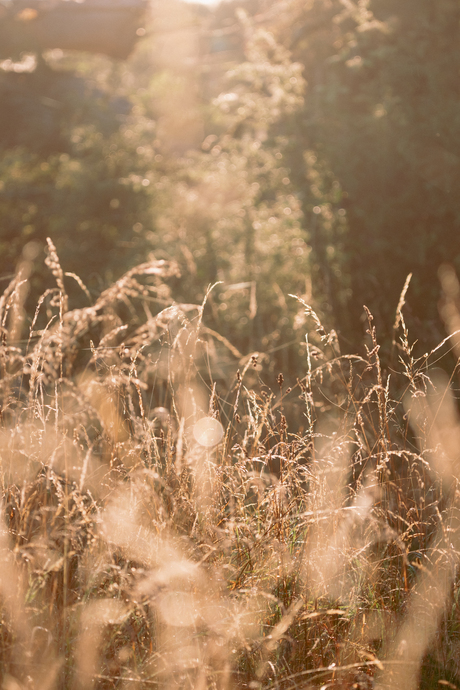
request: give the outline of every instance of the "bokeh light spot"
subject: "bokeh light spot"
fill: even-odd
[[[223,425],[216,419],[209,417],[204,417],[195,424],[193,430],[193,436],[198,444],[204,447],[210,448],[216,446],[222,439],[224,435]]]

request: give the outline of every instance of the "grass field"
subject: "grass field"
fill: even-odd
[[[41,297],[31,324],[23,312],[30,270],[26,261],[0,300],[1,433],[2,484],[0,665],[4,690],[115,688],[239,688],[291,690],[313,688],[454,688],[460,685],[460,624],[457,567],[460,542],[457,484],[460,459],[460,428],[450,380],[439,369],[439,358],[451,347],[457,356],[458,283],[449,268],[442,271],[444,319],[453,336],[433,351],[415,360],[403,319],[404,294],[398,309],[391,366],[384,372],[370,312],[365,356],[341,356],[334,332],[328,334],[313,311],[304,304],[311,330],[308,334],[304,368],[292,382],[281,371],[272,390],[264,382],[263,353],[250,353],[238,362],[229,342],[206,329],[206,305],[174,305],[166,284],[177,268],[164,262],[151,262],[133,269],[84,309],[70,310],[65,285],[79,278],[64,273],[51,241],[47,261],[57,286]],[[215,383],[217,343],[234,357],[234,373],[225,385]]]

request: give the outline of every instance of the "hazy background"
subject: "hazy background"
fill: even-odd
[[[210,297],[210,326],[242,352],[252,349],[273,353],[273,369],[293,370],[302,356],[302,311],[290,294],[302,296],[337,333],[343,352],[360,349],[365,333],[363,303],[371,309],[386,353],[390,354],[396,308],[408,273],[413,274],[404,309],[409,329],[422,351],[441,340],[445,332],[438,315],[438,269],[444,262],[458,263],[460,217],[457,191],[460,179],[458,99],[460,9],[455,2],[368,0],[358,3],[335,0],[249,0],[206,3],[150,2],[145,17],[132,13],[130,22],[111,34],[88,18],[92,39],[85,52],[59,48],[78,43],[78,27],[59,25],[55,48],[31,53],[20,49],[33,47],[42,10],[38,0],[31,9],[15,13],[15,26],[28,34],[8,51],[5,37],[0,74],[0,275],[5,286],[25,254],[32,259],[29,311],[52,280],[43,264],[45,237],[52,237],[66,271],[79,275],[92,295],[148,255],[177,261],[182,273],[168,298],[200,302],[209,284],[219,283]],[[74,279],[69,278],[69,293],[75,307],[87,299]],[[15,4],[4,1],[0,22],[4,30]],[[110,57],[125,51],[128,59]]]

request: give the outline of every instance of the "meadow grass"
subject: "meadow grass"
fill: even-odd
[[[370,311],[364,356],[341,356],[334,332],[328,333],[313,310],[303,305],[312,327],[307,339],[305,367],[291,383],[281,371],[273,391],[266,386],[259,352],[237,359],[234,346],[206,328],[206,305],[175,304],[171,298],[167,280],[178,273],[174,265],[156,260],[134,268],[85,308],[71,310],[65,286],[75,279],[90,303],[91,297],[77,276],[64,273],[51,240],[46,261],[57,283],[41,297],[30,325],[23,310],[31,267],[25,261],[0,300],[1,433],[0,452],[2,471],[0,665],[4,690],[115,688],[239,688],[291,690],[313,688],[440,688],[460,685],[460,626],[457,569],[460,540],[457,485],[460,457],[460,428],[450,380],[433,365],[450,346],[458,357],[458,283],[450,268],[442,269],[444,320],[453,335],[433,351],[416,360],[403,318],[404,292],[397,312],[392,367],[384,371]],[[214,378],[216,337],[234,359],[234,376],[221,391]]]

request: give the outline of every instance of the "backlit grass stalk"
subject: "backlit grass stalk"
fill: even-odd
[[[429,370],[430,355],[414,361],[402,313],[399,319],[402,373],[387,377],[380,361],[377,337],[370,312],[367,358],[340,355],[335,334],[326,332],[314,310],[302,304],[315,326],[308,334],[306,364],[291,391],[280,374],[276,395],[264,382],[264,352],[241,356],[234,347],[235,377],[225,391],[215,375],[218,362],[211,360],[213,332],[206,328],[206,300],[200,305],[174,304],[167,285],[176,267],[155,260],[131,270],[85,309],[69,310],[65,289],[66,276],[51,244],[48,262],[58,286],[40,299],[27,342],[12,344],[20,330],[23,278],[14,280],[0,299],[2,325],[1,362],[2,427],[0,437],[3,494],[0,659],[4,688],[70,688],[256,688],[371,688],[376,677],[377,687],[417,688],[429,659],[431,677],[452,684],[460,677],[454,654],[458,616],[457,553],[460,549],[456,511],[460,429],[447,389]],[[285,407],[296,396],[306,421],[302,430],[293,429]],[[456,294],[451,289],[448,324],[454,324]]]

